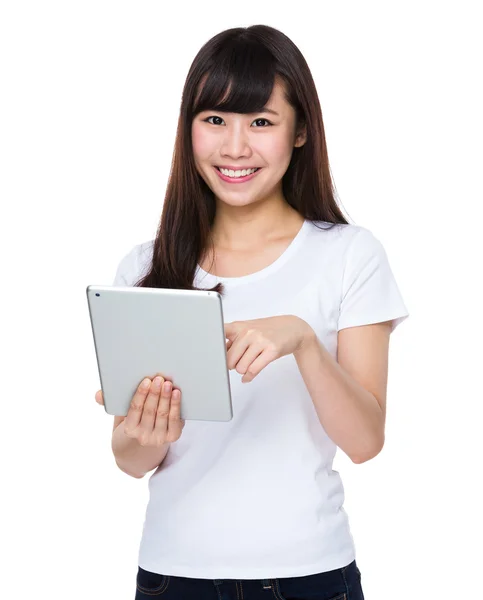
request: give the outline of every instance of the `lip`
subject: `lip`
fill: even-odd
[[[215,167],[213,167],[218,176],[225,182],[234,184],[246,182],[252,179],[258,175],[258,173],[263,169],[261,168],[257,168],[259,169],[255,172],[251,174],[244,177],[235,178],[231,178],[224,175],[214,166]]]

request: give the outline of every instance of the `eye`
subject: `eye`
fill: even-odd
[[[223,121],[220,116],[213,115],[203,120],[206,122],[210,122],[208,123],[215,125],[217,123],[211,123],[210,120],[211,119],[219,119],[222,121]],[[264,118],[257,118],[259,119],[255,119],[254,123],[259,121],[263,121],[269,124],[268,125],[268,126],[272,126],[273,125],[271,122]],[[257,127],[257,128],[261,128],[260,127]],[[264,128],[265,127],[261,127],[262,128]]]

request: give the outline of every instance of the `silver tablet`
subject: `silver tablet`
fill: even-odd
[[[106,412],[112,415],[126,416],[133,396],[140,382],[146,377],[154,378],[158,374],[171,381],[174,387],[181,389],[181,418],[187,420],[230,421],[233,415],[221,296],[216,292],[193,290],[181,290],[133,287],[89,285],[86,290],[97,361]]]

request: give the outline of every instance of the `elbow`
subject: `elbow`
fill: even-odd
[[[370,455],[363,455],[365,456],[360,455],[356,456],[352,456],[350,457],[353,463],[356,464],[361,464],[367,462],[376,456],[378,454],[372,454]]]
[[[127,470],[116,461],[116,463],[119,469],[124,473],[130,476],[131,477],[138,479],[142,479],[143,478],[145,474],[134,473]]]
[[[382,450],[384,446],[384,435],[377,443],[373,444],[370,448],[363,452],[361,452],[355,455],[351,455],[350,458],[354,464],[361,464],[367,462],[372,459],[376,457]]]

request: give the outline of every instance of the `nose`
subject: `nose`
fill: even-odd
[[[227,126],[220,151],[221,156],[227,158],[232,158],[236,160],[242,157],[251,157],[251,150],[249,142],[249,136],[240,123],[230,128]]]

